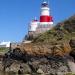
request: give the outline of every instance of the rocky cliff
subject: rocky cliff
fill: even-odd
[[[20,51],[17,47],[17,49],[12,52],[13,51],[8,52],[5,56],[3,60],[3,66],[4,64],[3,70],[7,72],[13,72],[11,71],[21,74],[26,74],[35,75],[39,74],[50,75],[63,75],[67,73],[72,72],[71,68],[70,67],[68,62],[73,62],[73,58],[67,55],[62,56],[58,55],[49,55],[51,54],[43,55],[34,55],[26,53],[22,53],[22,51]]]
[[[39,34],[38,37],[34,38],[31,43],[22,43],[21,45],[14,49],[7,52],[4,57],[3,60],[3,70],[8,71],[12,71],[20,73],[28,73],[32,75],[40,74],[49,75],[64,75],[66,73],[71,72],[75,72],[75,71],[73,68],[72,70],[71,61],[74,65],[75,57],[74,59],[75,55],[75,34],[74,36],[75,32],[75,16],[72,16],[72,17],[68,19],[63,22],[57,24],[53,29],[46,32],[42,34]]]

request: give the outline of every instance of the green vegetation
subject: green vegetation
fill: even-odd
[[[10,49],[9,48],[1,47],[0,50],[0,52],[6,52]]]
[[[52,43],[50,42],[54,43],[53,42],[57,43],[61,42],[68,41],[71,39],[75,39],[75,16],[72,16],[72,17],[67,20],[66,20],[63,22],[57,24],[53,29],[41,34],[37,37],[34,39],[33,40],[34,43],[40,43],[38,42],[43,43]]]
[[[66,40],[64,41],[69,40],[72,38],[72,34],[69,33],[65,30],[50,30],[46,32],[42,34],[41,34],[36,38],[32,41],[35,42],[42,42],[44,43],[57,42],[63,41]],[[74,35],[74,34],[73,33],[73,35]]]

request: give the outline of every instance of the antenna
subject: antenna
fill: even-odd
[[[42,2],[46,2],[46,0],[42,0]]]
[[[48,2],[50,0],[43,0],[43,2]]]
[[[43,2],[46,2],[49,6],[49,0],[43,0]]]

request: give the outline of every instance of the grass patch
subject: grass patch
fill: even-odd
[[[10,49],[9,48],[1,47],[0,50],[0,52],[6,52]]]

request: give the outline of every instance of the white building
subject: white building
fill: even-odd
[[[10,47],[10,41],[8,42],[3,42],[5,41],[1,42],[0,43],[0,47]]]

